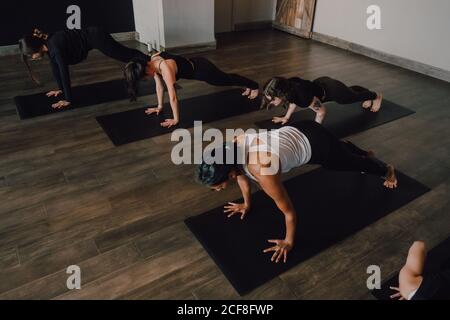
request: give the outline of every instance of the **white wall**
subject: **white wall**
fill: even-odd
[[[165,47],[169,48],[210,43],[215,42],[214,27],[214,0],[163,0],[164,27],[165,39]]]
[[[154,48],[156,43],[156,49],[159,49],[159,46],[165,46],[164,22],[162,2],[164,0],[133,0],[134,14],[136,30],[139,34],[140,38],[140,42],[147,44],[151,42]]]
[[[358,44],[380,51],[450,71],[450,0],[338,0],[317,0],[316,14],[313,31]],[[381,9],[382,30],[371,31],[367,29],[366,24],[367,17],[366,10],[368,6],[373,4],[379,5]]]

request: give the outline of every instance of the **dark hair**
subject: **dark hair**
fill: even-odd
[[[124,76],[127,86],[128,92],[130,96],[130,101],[136,101],[138,92],[138,84],[141,79],[145,77],[146,73],[146,66],[147,62],[141,59],[133,59],[125,65],[124,70]]]
[[[279,98],[283,100],[283,107],[287,107],[287,106],[292,99],[294,89],[293,88],[289,80],[285,78],[281,77],[274,77],[265,84],[263,88],[263,98],[261,108],[265,108],[270,109],[270,100],[266,98],[269,96],[272,98]]]
[[[235,169],[239,170],[238,160],[238,149],[236,143],[225,143],[224,145],[214,149],[211,152],[211,156],[215,157],[217,152],[222,152],[223,160],[228,159],[232,154],[233,160],[231,164],[224,161],[221,163],[217,163],[215,162],[211,164],[206,163],[204,159],[203,164],[201,164],[196,167],[196,181],[204,185],[211,186],[215,186],[229,180],[229,175],[232,170]]]
[[[35,77],[33,73],[30,65],[28,59],[30,55],[40,52],[46,43],[48,38],[48,34],[43,33],[40,29],[35,28],[31,35],[26,35],[21,38],[18,43],[21,54],[22,61],[24,62],[31,78],[36,84],[40,84],[39,80]]]

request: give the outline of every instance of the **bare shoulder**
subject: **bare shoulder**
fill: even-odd
[[[247,167],[249,171],[252,175],[259,178],[264,170],[264,175],[266,175],[266,169],[271,167],[273,162],[278,160],[275,155],[270,152],[266,151],[259,151],[257,152],[250,152],[248,156],[248,160]],[[276,173],[273,174],[276,175]]]

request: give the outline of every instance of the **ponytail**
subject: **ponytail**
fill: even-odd
[[[21,58],[27,68],[30,78],[38,85],[42,84],[40,82],[34,75],[31,68],[28,57],[33,54],[41,51],[43,46],[45,45],[49,35],[36,28],[32,32],[31,36],[29,35],[24,36],[23,38],[19,40],[19,49],[21,53]]]
[[[33,31],[33,37],[38,38],[36,39],[41,39],[45,41],[48,39],[48,34],[47,34],[36,28]]]
[[[268,96],[272,98],[279,98],[283,100],[282,106],[286,108],[292,99],[294,93],[294,89],[291,84],[291,83],[288,79],[281,77],[274,77],[265,84],[263,91],[263,98],[261,106],[261,109],[265,108],[270,109],[271,106],[270,101],[267,97]]]
[[[138,87],[139,81],[145,77],[146,73],[146,62],[141,59],[134,59],[125,65],[124,70],[124,76],[127,86],[128,93],[131,101],[136,101],[138,93]]]

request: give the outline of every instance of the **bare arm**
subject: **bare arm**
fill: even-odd
[[[315,96],[312,102],[308,108],[312,109],[316,114],[315,120],[316,122],[321,124],[323,121],[326,115],[326,109],[325,107],[320,100],[316,97]]]
[[[292,247],[294,243],[296,227],[296,212],[288,194],[281,180],[280,171],[276,174],[260,174],[264,171],[258,163],[254,165],[249,165],[248,167],[251,173],[255,176],[264,192],[272,198],[280,211],[285,215],[286,231],[285,239]],[[265,159],[260,161],[267,162],[266,156],[263,155],[258,158]]]
[[[293,247],[295,237],[296,225],[296,213],[289,196],[282,182],[279,174],[271,176],[259,176],[259,182],[263,190],[273,199],[276,204],[278,208],[285,216],[286,230],[285,240]]]
[[[167,122],[171,124],[172,125],[167,125],[169,126],[178,124],[179,120],[179,111],[178,100],[176,91],[175,87],[176,79],[175,72],[169,67],[165,64],[164,63],[164,67],[162,71],[162,76],[166,85],[168,91],[170,104],[172,109],[173,117],[173,119],[168,119],[171,121],[165,121]]]
[[[289,120],[297,107],[297,105],[293,103],[290,103],[286,114],[285,117],[288,121]]]
[[[288,108],[287,112],[284,117],[274,117],[273,120],[274,123],[280,123],[283,125],[287,123],[290,119],[293,113],[294,113],[297,106],[296,104],[290,103]]]
[[[162,109],[164,104],[165,89],[164,85],[163,80],[159,74],[155,74],[154,78],[156,86],[156,90],[158,103],[158,108]]]
[[[426,258],[426,251],[424,242],[417,241],[410,247],[406,263],[402,270],[410,276],[415,277],[421,276],[423,272],[424,267]]]
[[[408,298],[408,295],[419,287],[422,280],[421,278],[423,273],[426,258],[426,254],[425,243],[418,241],[416,241],[409,250],[408,256],[406,262],[404,266],[401,270],[399,276],[399,287],[391,287],[392,291],[393,290],[397,292],[390,297],[393,299],[399,298],[400,300],[404,300]]]
[[[251,184],[248,178],[244,175],[241,175],[237,177],[237,180],[238,184],[243,196],[244,202],[247,208],[250,208],[251,204]]]

